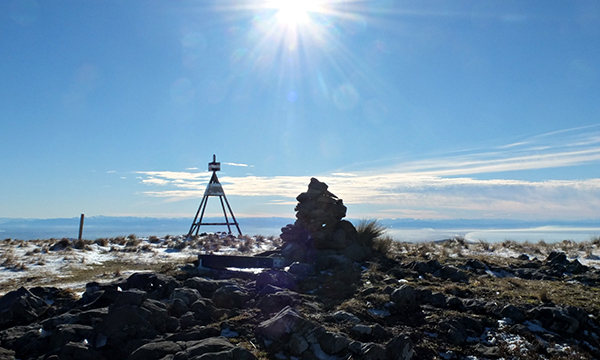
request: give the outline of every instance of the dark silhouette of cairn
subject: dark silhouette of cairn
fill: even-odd
[[[360,245],[357,232],[353,224],[346,220],[342,220],[346,215],[347,209],[342,200],[329,191],[327,185],[312,177],[308,189],[309,190],[297,196],[298,203],[295,208],[297,221],[293,224],[289,224],[282,228],[282,232],[280,236],[283,241],[281,255],[289,261],[308,262],[314,262],[321,253],[344,255],[355,261],[370,253],[370,249]]]

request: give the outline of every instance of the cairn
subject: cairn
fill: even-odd
[[[298,203],[295,208],[297,221],[293,224],[289,224],[282,228],[282,232],[280,236],[283,241],[281,255],[289,261],[308,262],[314,262],[321,252],[327,251],[346,256],[353,260],[359,260],[370,254],[370,249],[360,245],[358,234],[353,224],[346,220],[342,220],[346,215],[347,209],[342,200],[328,190],[328,186],[312,177],[307,190],[296,197]]]

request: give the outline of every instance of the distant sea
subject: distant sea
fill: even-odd
[[[600,220],[589,220],[573,222],[559,222],[471,219],[441,220],[390,219],[382,219],[378,221],[387,228],[388,234],[396,240],[413,242],[442,240],[458,236],[463,237],[469,241],[501,242],[507,240],[537,242],[542,240],[548,243],[566,240],[587,241],[600,236]],[[192,218],[160,218],[91,216],[84,219],[83,239],[107,238],[134,234],[139,237],[173,235],[184,235],[188,233],[192,222]],[[0,240],[8,238],[24,240],[58,238],[77,238],[79,229],[79,217],[74,218],[40,219],[26,219],[0,218]],[[242,234],[252,235],[278,236],[285,225],[293,223],[295,219],[278,217],[261,218],[237,218]],[[227,226],[202,226],[200,232],[227,232]],[[204,218],[204,222],[223,222],[222,218],[208,219]],[[232,226],[232,232],[237,235],[237,229]],[[356,225],[359,220],[349,219]]]

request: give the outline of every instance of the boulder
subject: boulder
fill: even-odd
[[[332,355],[340,353],[343,350],[347,348],[351,341],[348,337],[343,334],[326,331],[318,339],[319,344],[322,350],[326,353]]]
[[[28,324],[39,319],[39,318],[49,307],[44,300],[29,291],[23,287],[22,287],[17,290],[12,291],[0,298],[0,330],[15,325]]]
[[[211,298],[216,290],[223,286],[228,285],[236,285],[232,281],[226,280],[218,280],[210,279],[199,277],[193,277],[185,280],[184,285],[185,287],[197,290],[203,298]]]
[[[158,360],[170,354],[174,355],[182,350],[182,346],[172,341],[159,341],[157,342],[152,342],[144,345],[135,350],[126,360]]]
[[[416,301],[416,293],[414,288],[410,285],[404,284],[393,292],[391,295],[391,299],[398,307],[410,309],[414,309],[420,307]]]
[[[386,350],[389,360],[411,360],[414,354],[413,345],[411,340],[408,336],[404,335],[399,335],[390,340],[386,345]]]
[[[256,331],[259,335],[269,340],[284,342],[287,342],[293,333],[301,333],[314,328],[315,326],[290,307],[288,306],[282,310],[270,319],[263,322],[257,326]]]
[[[212,301],[214,305],[218,308],[230,309],[237,308],[243,308],[245,302],[248,298],[248,293],[241,288],[236,285],[227,285],[220,288],[213,294]]]

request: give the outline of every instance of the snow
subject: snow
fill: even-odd
[[[135,238],[136,246],[127,246],[125,241],[110,240],[105,247],[100,242],[88,243],[84,248],[78,249],[73,247],[57,250],[50,250],[51,246],[60,241],[56,239],[24,241],[0,241],[0,296],[21,286],[31,287],[40,286],[68,287],[80,293],[89,281],[111,281],[115,279],[110,277],[117,267],[119,275],[126,276],[134,272],[143,272],[146,265],[149,270],[159,264],[182,264],[197,259],[198,255],[209,253],[220,255],[243,254],[247,255],[275,249],[275,239],[263,237],[259,240],[250,237],[236,238],[222,234],[210,234],[196,241],[187,241],[183,235],[165,238]],[[107,265],[112,263],[112,270],[108,270],[104,277],[88,278],[77,281],[71,280],[77,272],[88,271],[98,273]],[[241,253],[238,249],[245,244],[249,244],[245,252]],[[76,243],[72,240],[71,245]]]

